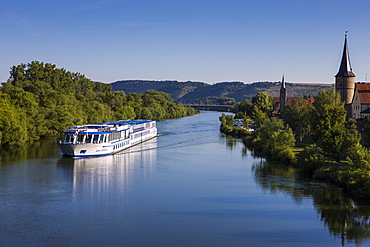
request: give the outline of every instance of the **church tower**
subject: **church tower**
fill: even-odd
[[[340,93],[342,101],[346,102],[345,103],[345,107],[348,113],[351,114],[349,111],[350,109],[350,105],[352,102],[355,86],[355,76],[353,72],[352,73],[352,68],[350,62],[348,49],[347,44],[347,34],[345,34],[345,38],[343,51],[342,58],[338,73],[335,76],[335,86],[336,90]]]
[[[283,74],[282,80],[280,92],[280,114],[282,114],[284,112],[287,100],[287,93],[285,85],[284,76]]]

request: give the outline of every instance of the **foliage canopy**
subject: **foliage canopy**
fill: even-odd
[[[170,118],[177,118],[195,114],[196,110],[192,108],[184,107],[180,104],[173,101],[168,93],[149,90],[144,94],[131,94],[127,95],[122,91],[112,91],[111,85],[92,81],[81,74],[67,71],[63,68],[58,68],[52,64],[35,61],[11,67],[9,80],[0,87],[0,145],[19,145],[28,141],[37,140],[43,136],[54,136],[60,134],[66,127],[71,126],[124,119],[151,119],[162,120]]]

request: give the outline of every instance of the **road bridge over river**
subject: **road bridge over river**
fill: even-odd
[[[192,107],[200,110],[204,110],[219,111],[228,111],[231,106],[232,105],[207,105],[191,104],[184,104],[185,107]]]

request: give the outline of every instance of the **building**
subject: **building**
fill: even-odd
[[[335,86],[336,90],[340,93],[342,101],[346,102],[345,103],[345,108],[347,111],[347,115],[348,117],[352,117],[352,106],[353,98],[355,90],[355,75],[352,71],[352,67],[351,67],[348,49],[347,40],[347,34],[345,34],[344,48],[343,49],[342,57],[338,73],[335,76]]]
[[[281,84],[280,93],[279,97],[274,97],[273,100],[273,104],[274,114],[282,114],[284,111],[286,106],[287,106],[291,105],[294,101],[298,99],[300,97],[287,97],[287,92],[284,75],[283,75]],[[314,102],[314,98],[304,98],[307,100],[312,104]]]
[[[278,112],[282,113],[281,108],[281,103],[280,97],[274,97],[273,100],[273,104],[274,114],[278,114]],[[292,105],[293,102],[299,98],[300,97],[287,97],[286,100],[285,106],[289,106]],[[306,99],[311,104],[313,104],[315,100],[314,98],[303,98]]]
[[[354,94],[351,106],[352,118],[357,119],[361,119],[366,118],[370,116],[370,83],[356,83],[355,86]]]
[[[280,102],[280,113],[283,113],[285,109],[285,107],[287,103],[287,92],[285,84],[284,76],[283,74],[282,81],[280,91],[280,98],[279,96]]]
[[[355,75],[352,70],[349,56],[347,40],[347,33],[345,36],[344,46],[340,65],[338,73],[335,76],[335,86],[336,90],[340,93],[342,101],[346,102],[345,103],[345,108],[347,111],[347,117],[357,119],[361,119],[370,117],[370,83],[355,83]]]

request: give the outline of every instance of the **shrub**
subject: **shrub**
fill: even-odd
[[[305,147],[298,155],[297,165],[299,169],[299,170],[303,172],[308,174],[313,175],[316,170],[317,169],[325,164],[324,155],[322,149],[315,144]]]

